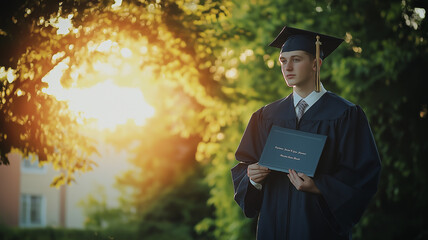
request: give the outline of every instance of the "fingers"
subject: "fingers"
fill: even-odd
[[[270,172],[270,169],[260,166],[256,163],[257,164],[252,164],[248,166],[247,173],[248,177],[255,182],[259,183],[263,181]]]
[[[294,170],[290,169],[289,168],[289,172],[288,176],[291,182],[296,188],[297,190],[301,190],[300,189],[303,184],[303,181]]]
[[[312,181],[306,174],[302,173],[297,173],[295,170],[289,169],[289,173],[288,176],[290,180],[291,183],[295,186],[298,191],[306,191],[311,187]]]
[[[298,173],[293,170],[290,169],[289,172],[288,176],[290,180],[291,183],[295,186],[298,191],[302,191],[307,192],[318,194],[322,194],[321,192],[310,177],[303,173]]]
[[[252,164],[248,166],[248,169],[253,170],[269,171],[270,171],[268,168],[261,166],[256,163],[254,164]]]
[[[248,177],[253,180],[253,181],[258,182],[262,181],[269,173],[271,171],[249,171],[248,173]]]
[[[265,179],[268,174],[267,173],[265,174],[259,174],[251,176],[250,179],[254,181],[255,182],[260,183]]]
[[[259,174],[249,175],[249,178],[255,182],[258,183],[264,182],[263,181],[266,177],[269,174],[267,173],[261,173]]]
[[[304,180],[302,181],[307,181],[311,180],[306,174],[302,173],[298,173],[297,175],[302,179]]]
[[[256,163],[257,164],[253,164],[248,166],[248,170],[247,170],[251,175],[251,173],[255,174],[260,173],[269,173],[270,171],[271,170],[265,167],[261,166],[260,166]]]

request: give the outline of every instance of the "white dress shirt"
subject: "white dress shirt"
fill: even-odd
[[[309,105],[305,108],[304,112],[305,112],[312,106],[327,92],[321,83],[321,85],[320,92],[318,92],[314,91],[304,98],[302,99]],[[295,92],[293,90],[293,97],[295,110],[297,115],[298,110],[297,107],[298,102],[303,98]]]

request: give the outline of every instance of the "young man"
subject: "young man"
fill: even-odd
[[[320,84],[320,89],[316,89],[316,79],[319,72],[319,67],[324,59],[341,44],[344,40],[295,28],[285,27],[270,46],[281,48],[280,59],[282,72],[288,86],[293,88],[293,93],[261,108],[252,115],[236,153],[236,159],[240,162],[232,170],[235,193],[235,199],[247,217],[258,217],[257,239],[351,239],[352,227],[357,223],[377,189],[381,167],[380,160],[371,130],[363,110],[358,106],[326,90]],[[328,136],[313,179],[291,169],[287,173],[272,170],[257,165],[270,130],[273,125]],[[315,58],[317,35],[321,43],[319,59]]]

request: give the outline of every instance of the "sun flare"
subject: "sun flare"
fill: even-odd
[[[155,111],[153,107],[146,102],[142,93],[138,88],[123,87],[115,85],[111,79],[106,80],[88,88],[64,88],[59,81],[64,71],[68,68],[67,61],[61,62],[44,77],[43,81],[49,84],[49,87],[44,89],[43,92],[54,96],[59,100],[68,102],[70,110],[80,113],[85,119],[95,119],[99,128],[104,129],[108,128],[111,129],[120,124],[124,124],[130,120],[134,120],[135,124],[141,126],[145,124],[146,120],[154,115]]]

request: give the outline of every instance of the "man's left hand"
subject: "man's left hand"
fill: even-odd
[[[298,173],[295,171],[291,169],[289,169],[289,174],[287,174],[292,184],[295,186],[298,191],[308,192],[310,193],[321,194],[321,192],[310,177],[303,173]]]

